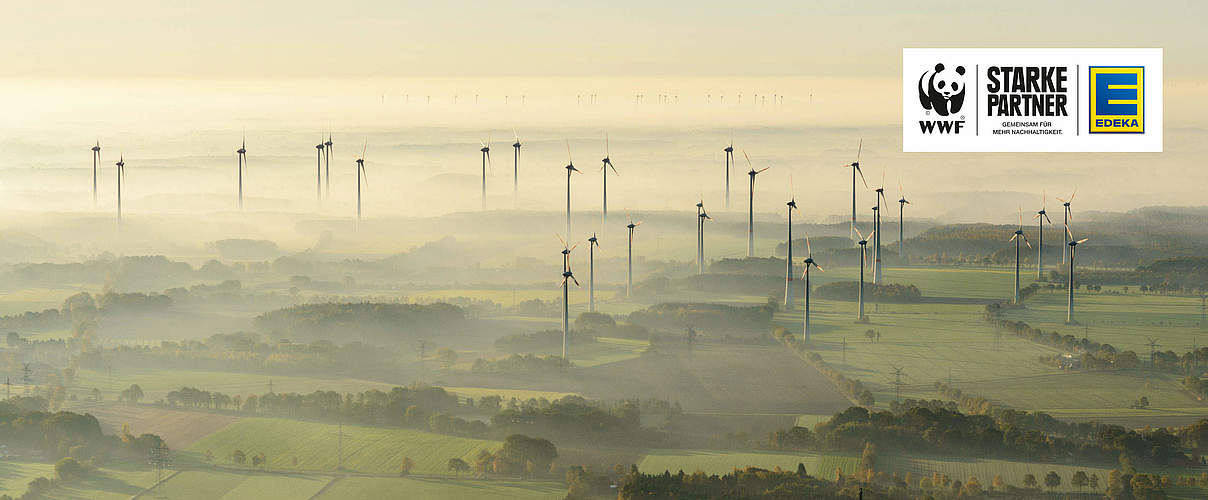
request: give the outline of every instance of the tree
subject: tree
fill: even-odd
[[[982,494],[983,488],[979,480],[975,477],[970,477],[965,483],[961,490],[961,494],[965,496],[978,496]]]
[[[1056,487],[1060,486],[1061,482],[1061,477],[1054,471],[1050,471],[1045,475],[1044,482],[1045,486],[1051,490],[1055,489]]]
[[[409,457],[404,457],[404,458],[400,466],[400,476],[408,476],[414,468],[416,464],[414,460]]]
[[[1086,486],[1089,482],[1089,478],[1087,474],[1083,471],[1079,470],[1074,473],[1071,478],[1070,484],[1076,487],[1081,492],[1082,488]]]
[[[241,450],[237,449],[232,453],[231,457],[233,462],[243,465],[246,461],[246,454]]]
[[[541,438],[535,438],[519,434],[514,434],[506,438],[496,457],[502,459],[504,467],[513,470],[526,470],[534,473],[538,471],[548,471],[552,463],[558,456],[556,448],[552,442]],[[496,472],[500,472],[497,468]]]
[[[877,336],[876,332],[872,329],[868,329],[865,333],[865,337],[869,339],[870,343],[871,342],[875,340]]]
[[[1100,477],[1095,473],[1091,473],[1089,479],[1089,485],[1092,490],[1098,490],[1099,488]]]
[[[456,363],[458,356],[456,352],[448,348],[441,348],[436,353],[436,357],[445,369],[449,369]]]
[[[140,401],[145,397],[142,388],[137,384],[132,384],[131,386],[121,392],[119,396],[119,400],[132,404],[138,403]]]
[[[73,457],[65,457],[57,462],[54,467],[57,477],[62,480],[69,481],[82,477],[85,473],[85,467]]]
[[[875,468],[876,454],[876,448],[874,444],[870,442],[866,442],[862,455],[859,470],[866,478],[870,478]]]
[[[1034,488],[1037,486],[1037,482],[1036,478],[1033,474],[1029,473],[1024,475],[1023,481],[1023,485],[1028,488]]]
[[[454,458],[450,458],[447,463],[447,469],[455,473],[455,476],[459,476],[460,473],[465,472],[469,472],[471,468],[469,464],[461,458],[456,457]]]
[[[996,475],[992,481],[992,487],[996,490],[1001,491],[1005,491],[1006,485],[1004,480],[1001,475]]]

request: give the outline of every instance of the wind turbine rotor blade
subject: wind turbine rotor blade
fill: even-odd
[[[815,262],[814,267],[816,268],[821,272],[825,272],[825,271],[819,264],[818,266]]]
[[[581,287],[580,283],[577,280],[572,274],[570,277],[571,281],[572,279],[573,281],[576,286],[577,287]]]
[[[1008,242],[1011,242],[1015,240],[1019,237],[1019,235],[1013,233],[1011,237],[1008,240]]]
[[[1082,239],[1077,241],[1076,244],[1081,244],[1089,240],[1089,238],[1084,238]]]
[[[857,162],[854,166],[855,170],[859,173],[860,178],[863,184],[866,188],[870,188],[866,181],[865,177],[863,175],[862,170]]]
[[[761,173],[769,169],[771,167],[765,167],[761,169],[760,169],[755,172],[757,174]]]
[[[568,248],[568,246],[566,242],[559,234],[555,233],[556,238],[557,238],[564,248]]]
[[[807,246],[807,257],[812,258],[812,247],[808,235],[806,235],[805,238]]]
[[[858,165],[861,156],[862,150],[862,138],[859,140],[858,147],[857,162],[856,162]]]

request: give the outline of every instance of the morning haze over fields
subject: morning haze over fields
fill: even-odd
[[[0,23],[0,96],[0,335],[4,390],[0,404],[0,498],[54,499],[663,498],[1202,498],[1208,489],[1208,377],[1208,211],[1202,196],[1207,63],[1199,33],[1206,6],[1193,2],[862,3],[564,3],[218,2],[170,4],[19,1]],[[903,47],[1163,48],[1163,153],[902,153]]]

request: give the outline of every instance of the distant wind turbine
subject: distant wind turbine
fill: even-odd
[[[795,194],[793,191],[791,177],[790,178],[790,185],[791,197],[790,201],[786,203],[787,219],[787,245],[785,298],[784,305],[787,310],[792,310],[792,305],[791,283],[793,274],[792,229],[792,220],[793,212],[799,210],[795,201]]]
[[[593,235],[588,239],[589,245],[589,312],[595,312],[594,291],[594,248],[599,246],[597,236],[594,232]]]
[[[573,158],[570,151],[569,140],[567,140],[566,145],[568,156],[568,163],[565,168],[567,172],[566,197],[566,230],[567,234],[570,234],[571,222],[571,177],[572,173],[582,173],[573,164]]]
[[[98,180],[98,166],[100,162],[100,154],[101,148],[98,140],[95,146],[91,147],[93,163],[93,180],[92,191],[94,206],[94,210],[97,206]]]
[[[875,222],[874,225],[874,230],[876,234],[874,245],[873,280],[874,284],[878,284],[882,282],[882,274],[883,270],[881,250],[882,246],[880,242],[882,233],[881,226],[882,215],[881,217],[882,200],[887,208],[888,204],[884,194],[884,190],[885,171],[883,170],[882,182],[875,190],[876,205],[874,209]]]
[[[488,137],[486,142],[480,142],[481,146],[480,152],[482,153],[482,170],[481,193],[481,204],[482,210],[486,210],[486,184],[487,170],[490,165],[490,134],[488,131]]]
[[[613,165],[610,158],[609,143],[608,137],[606,133],[606,153],[602,161],[602,165],[601,169],[603,176],[603,201],[602,220],[606,222],[608,213],[607,208],[607,184],[608,170],[611,169],[615,175],[619,175],[619,174]]]
[[[1088,238],[1084,238],[1080,240],[1076,240],[1068,225],[1065,228],[1066,234],[1069,240],[1067,244],[1070,248],[1068,292],[1067,313],[1066,324],[1075,324],[1073,313],[1074,303],[1074,290],[1075,282],[1074,267],[1075,254],[1077,245],[1087,242]]]
[[[514,170],[513,174],[514,180],[514,207],[518,200],[518,165],[521,152],[522,144],[514,128],[513,127],[514,137],[514,142],[512,146],[514,150]]]
[[[236,150],[238,163],[238,168],[237,172],[238,180],[238,206],[241,211],[243,208],[243,176],[246,163],[246,140],[244,138],[239,149]]]
[[[854,228],[859,239],[857,243],[861,247],[859,283],[858,294],[858,320],[863,322],[865,318],[864,309],[864,288],[865,264],[868,256],[867,251],[867,245],[871,239],[875,236],[875,230],[866,237],[860,233],[859,228]]]
[[[904,263],[906,261],[906,257],[904,253],[903,243],[904,237],[904,205],[911,204],[904,196],[904,193],[901,182],[899,182],[900,199],[898,200],[899,206],[899,256]]]
[[[748,237],[748,246],[747,257],[753,257],[755,252],[753,213],[753,201],[755,181],[756,176],[769,168],[767,167],[759,170],[755,170],[747,154],[744,149],[744,156],[750,168],[749,174],[749,204]]]
[[[125,174],[125,170],[124,155],[119,155],[119,161],[115,163],[117,170],[117,215],[119,222],[122,217],[122,185],[124,184]]]
[[[803,338],[807,343],[810,339],[810,296],[811,292],[810,273],[811,266],[817,268],[820,272],[824,272],[824,269],[816,263],[812,257],[812,247],[808,235],[806,235],[807,253],[807,257],[803,262],[805,268],[802,277],[805,281],[804,310],[804,317]]]
[[[576,286],[580,286],[570,267],[569,256],[571,252],[577,245],[568,247],[565,241],[559,235],[559,239],[563,244],[563,248],[562,252],[564,264],[562,275],[561,285],[563,290],[563,319],[562,324],[563,328],[562,343],[562,361],[564,368],[568,363],[567,343],[569,334],[569,282],[573,281]]]
[[[862,152],[862,138],[858,144],[857,160],[844,166],[852,168],[852,213],[850,227],[850,237],[854,238],[856,233],[856,199],[857,195],[856,188],[856,178],[857,173],[867,189],[867,183],[862,173],[860,161],[860,156]]]
[[[1063,222],[1065,226],[1068,226],[1072,220],[1071,204],[1076,194],[1076,188],[1069,197],[1068,199],[1057,198],[1058,200],[1063,202],[1064,214],[1064,218]],[[1066,261],[1069,249],[1068,244],[1070,240],[1068,234],[1063,234],[1064,241],[1067,245],[1063,246],[1062,263],[1064,264]]]
[[[734,151],[732,138],[731,137],[730,144],[723,150],[726,156],[725,163],[725,199],[726,203],[725,207],[727,211],[730,210],[730,173],[731,165],[734,160]]]
[[[1052,221],[1048,216],[1046,211],[1047,203],[1047,193],[1042,196],[1042,209],[1037,212],[1033,219],[1037,220],[1039,225],[1038,234],[1037,280],[1042,279],[1043,265],[1043,239],[1044,233],[1043,229],[1046,219],[1051,225]]]
[[[368,187],[367,172],[364,166],[364,158],[367,147],[367,142],[366,140],[361,154],[355,161],[357,165],[357,221],[361,221],[362,207],[362,180],[363,178],[366,189]]]
[[[698,210],[697,219],[697,251],[698,275],[703,275],[703,268],[705,260],[704,243],[704,224],[706,220],[712,220],[704,209],[703,200],[696,204]]]
[[[317,158],[316,197],[317,203],[322,204],[323,183],[322,185],[323,177],[323,162],[325,146],[321,138],[320,143],[315,146],[316,150]]]
[[[1023,230],[1022,209],[1020,207],[1019,222],[1019,226],[1008,241],[1015,241],[1015,266],[1014,287],[1013,304],[1020,304],[1020,245],[1021,241],[1031,250],[1031,246]]]
[[[325,158],[325,190],[326,198],[330,199],[330,168],[331,158],[334,157],[334,151],[331,133],[329,130],[329,138],[322,144],[326,147],[324,148]]]
[[[628,233],[627,276],[626,287],[626,297],[631,297],[633,276],[632,269],[632,248],[634,229],[643,223],[640,221],[634,223],[631,218],[630,221],[627,225]]]

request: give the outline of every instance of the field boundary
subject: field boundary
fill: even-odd
[[[150,486],[130,497],[130,500],[134,500],[140,498],[156,488],[157,487],[173,478],[185,470],[175,470],[169,475],[154,483]]]
[[[343,476],[335,476],[329,481],[320,489],[308,498],[307,500],[314,500],[319,498],[335,485],[335,484],[345,477]]]

